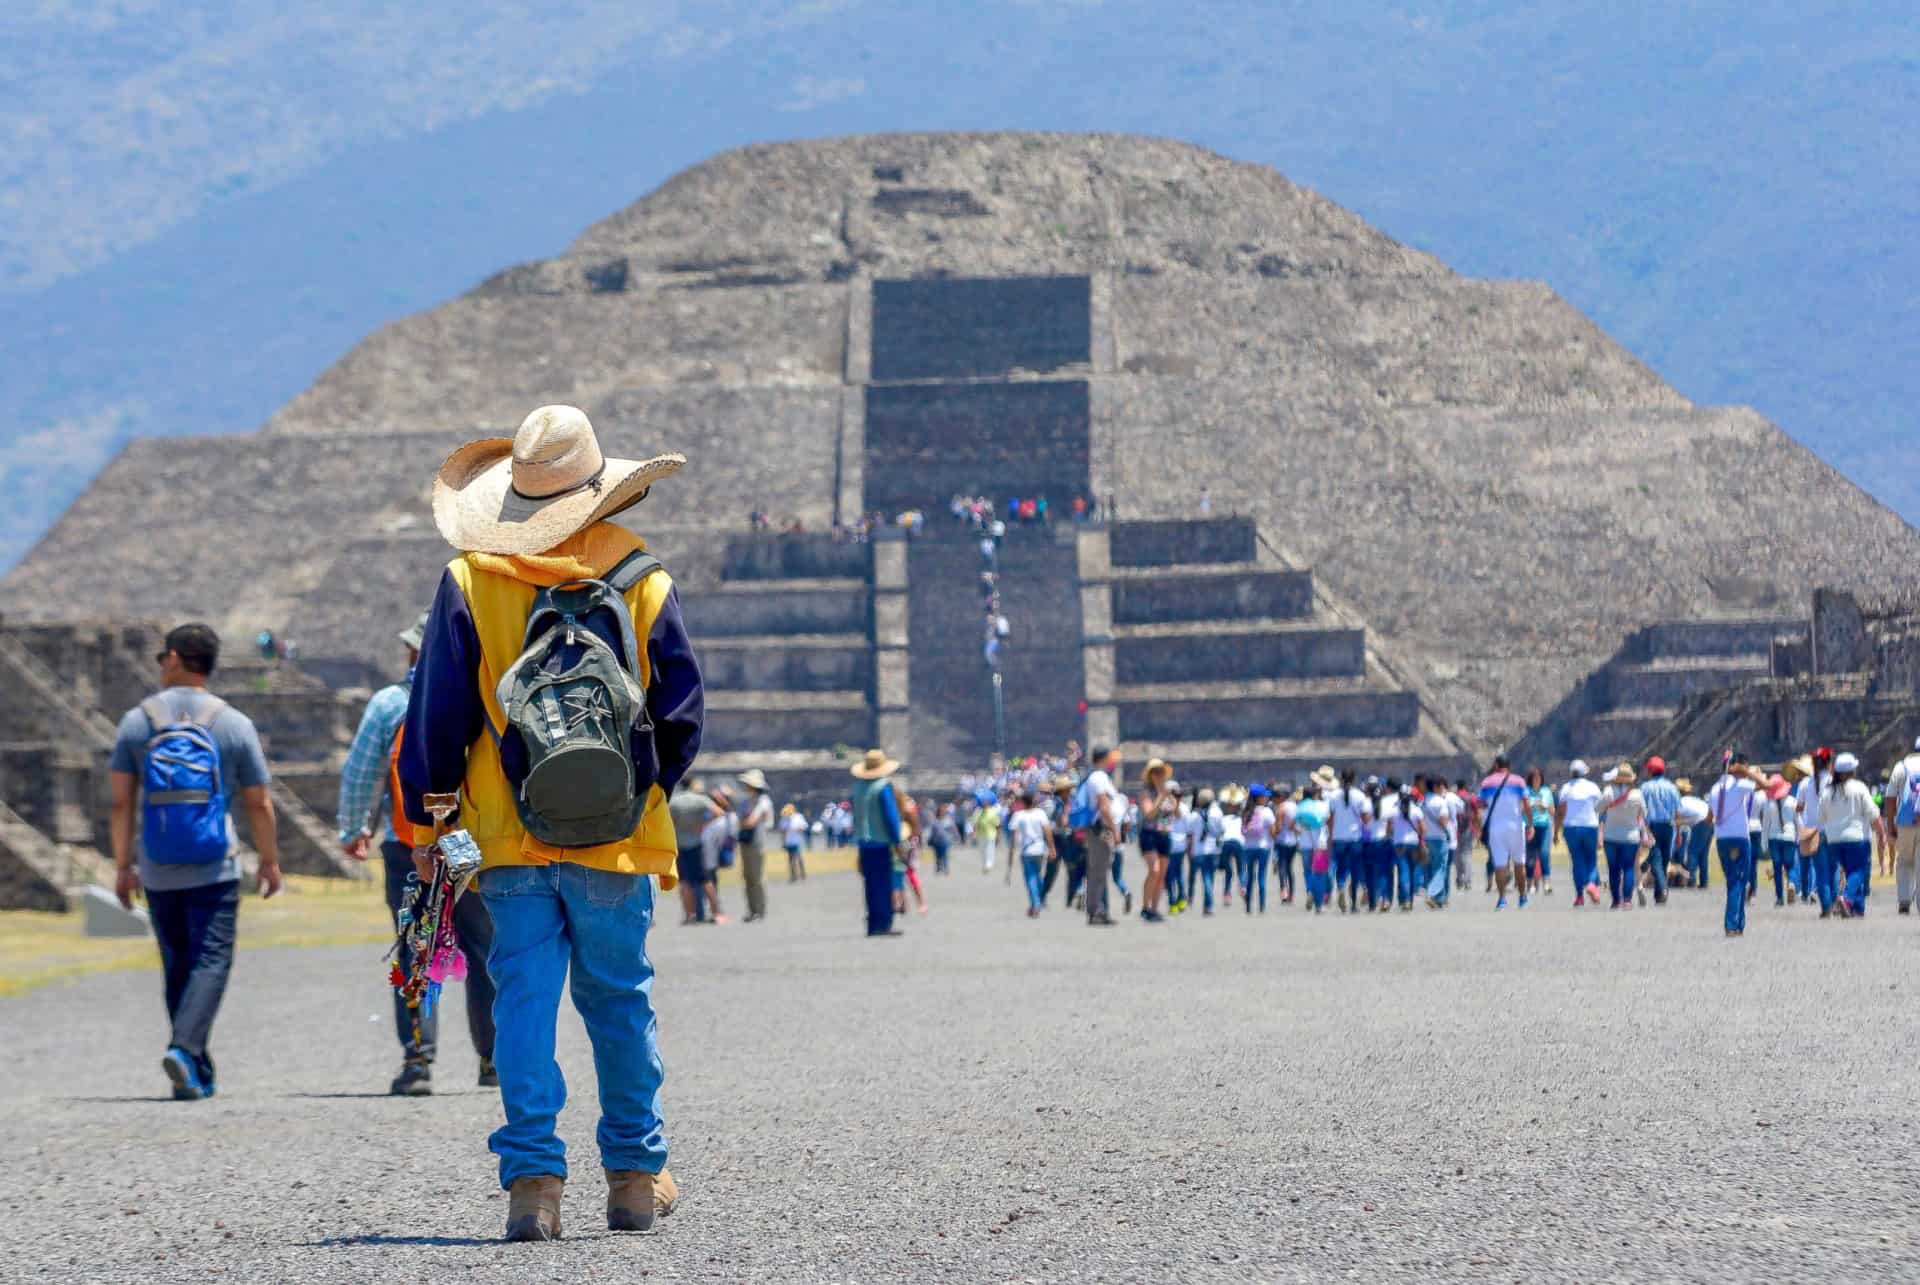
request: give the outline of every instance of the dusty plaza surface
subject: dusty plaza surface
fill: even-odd
[[[1677,894],[1666,910],[1569,911],[1565,892],[1516,914],[1473,891],[1444,913],[1313,919],[1296,908],[1092,930],[1058,908],[1029,923],[1018,891],[960,861],[899,941],[860,937],[858,880],[842,873],[772,888],[768,923],[682,929],[676,908],[654,933],[672,1159],[683,1203],[653,1239],[609,1236],[592,1142],[592,1063],[576,1016],[562,1007],[561,1056],[575,1100],[561,1121],[574,1166],[561,1244],[497,1244],[505,1208],[483,1140],[500,1116],[452,1011],[434,1099],[384,1097],[396,1061],[377,945],[243,949],[215,1036],[222,1092],[205,1105],[165,1101],[158,973],[112,972],[53,983],[0,1003],[10,1073],[0,1094],[0,1246],[9,1279],[44,1281],[1131,1280],[1913,1280],[1920,1271],[1913,969],[1920,933],[1882,886],[1867,920],[1841,924],[1757,901],[1744,940],[1720,937],[1720,890]]]

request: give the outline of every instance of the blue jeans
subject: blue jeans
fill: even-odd
[[[1836,858],[1832,844],[1822,835],[1813,858],[1815,890],[1823,913],[1830,911],[1838,895]]]
[[[593,1047],[601,1110],[597,1138],[602,1165],[608,1169],[659,1173],[668,1159],[658,1098],[663,1077],[651,991],[653,971],[644,947],[655,901],[653,879],[561,862],[543,866],[499,867],[483,870],[477,883],[495,928],[486,968],[494,984],[495,1059],[506,1123],[492,1134],[488,1147],[499,1157],[502,1188],[525,1176],[567,1176],[565,1148],[556,1131],[557,1116],[566,1102],[566,1087],[554,1054],[560,992],[571,970],[571,994]]]
[[[1297,845],[1279,844],[1274,850],[1274,872],[1277,895],[1286,900],[1291,900],[1295,891],[1294,863],[1297,852]]]
[[[1397,881],[1398,903],[1404,906],[1411,905],[1414,888],[1416,866],[1420,864],[1422,849],[1416,844],[1400,844],[1392,847],[1392,877]]]
[[[1208,913],[1212,913],[1214,900],[1214,878],[1216,859],[1211,853],[1194,856],[1192,866],[1192,879],[1199,884],[1202,894],[1204,911]],[[1190,902],[1192,894],[1190,889],[1188,894]]]
[[[1244,850],[1243,844],[1239,841],[1222,841],[1218,862],[1223,878],[1222,903],[1230,905],[1233,895],[1233,884],[1241,869]]]
[[[1331,845],[1331,883],[1337,894],[1351,895],[1356,905],[1358,891],[1363,882],[1363,843],[1359,840],[1334,840]]]
[[[1717,840],[1718,855],[1728,887],[1724,926],[1728,932],[1744,931],[1747,889],[1752,861],[1751,843],[1747,836],[1736,837],[1722,837]]]
[[[1269,849],[1243,846],[1240,862],[1240,875],[1243,899],[1250,914],[1252,910],[1256,880],[1258,885],[1258,907],[1264,912],[1267,895]]]
[[[1664,901],[1667,895],[1667,866],[1673,855],[1674,826],[1671,821],[1658,822],[1648,821],[1647,828],[1652,837],[1651,865],[1656,900]],[[1612,844],[1608,843],[1608,855],[1610,878],[1612,871]],[[1629,893],[1633,886],[1629,881]]]
[[[1768,842],[1768,849],[1773,869],[1773,877],[1776,894],[1776,903],[1784,903],[1786,890],[1789,882],[1789,872],[1796,871],[1799,859],[1797,844],[1793,839],[1775,839]],[[1796,877],[1793,881],[1797,891],[1798,882]]]
[[[1697,887],[1703,889],[1709,886],[1709,857],[1713,849],[1714,838],[1711,828],[1705,823],[1697,823],[1689,832],[1686,866]]]
[[[1575,897],[1584,896],[1584,890],[1598,883],[1598,865],[1599,831],[1597,827],[1580,826],[1564,828],[1563,832],[1572,867]]]
[[[1124,896],[1130,895],[1123,876],[1122,846],[1117,843],[1113,846],[1111,858],[1111,884]]]
[[[1536,869],[1539,878],[1543,881],[1551,878],[1551,854],[1553,835],[1553,825],[1551,817],[1543,824],[1535,818],[1533,836],[1527,842],[1529,864]]]
[[[1448,899],[1452,884],[1452,853],[1444,835],[1431,835],[1425,840],[1427,855],[1427,896],[1443,906]]]
[[[1184,851],[1170,853],[1168,861],[1165,887],[1169,906],[1177,905],[1186,899],[1186,875],[1187,855]]]
[[[1616,906],[1629,902],[1633,895],[1636,876],[1636,863],[1639,846],[1636,842],[1607,840],[1604,845],[1607,862],[1611,903]],[[1653,858],[1657,866],[1659,860],[1657,841]]]
[[[211,1030],[228,984],[234,952],[240,896],[238,880],[227,881],[172,891],[149,890],[145,897],[163,968],[163,992],[171,1028],[169,1044],[192,1058],[203,1081],[212,1085],[216,1073],[208,1049]]]
[[[1309,869],[1305,875],[1306,888],[1312,905],[1317,909],[1324,907],[1330,897],[1332,885],[1331,872],[1315,872]]]
[[[1022,855],[1021,860],[1022,873],[1029,899],[1030,910],[1038,911],[1042,906],[1041,875],[1045,857],[1041,855]]]
[[[1872,846],[1869,840],[1828,842],[1829,862],[1845,874],[1843,894],[1853,915],[1864,915],[1870,886]]]
[[[885,934],[891,930],[893,918],[892,881],[893,867],[892,850],[888,845],[876,843],[861,843],[858,847],[858,865],[862,877],[866,914],[866,931],[869,936]]]
[[[1369,839],[1364,846],[1364,859],[1366,874],[1366,884],[1374,906],[1379,907],[1389,904],[1393,901],[1394,858],[1393,847],[1389,841]]]

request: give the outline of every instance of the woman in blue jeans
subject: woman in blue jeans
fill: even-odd
[[[1858,761],[1852,753],[1840,753],[1834,760],[1832,780],[1819,795],[1818,823],[1842,884],[1833,909],[1842,919],[1864,916],[1870,885],[1872,856],[1875,843],[1885,844],[1887,836],[1882,814],[1865,783],[1857,779]]]
[[[1532,832],[1527,842],[1527,857],[1533,882],[1538,883],[1540,893],[1551,894],[1551,856],[1555,826],[1556,800],[1552,789],[1545,785],[1543,772],[1537,765],[1527,771],[1528,800],[1531,811]]]
[[[1630,764],[1622,763],[1608,777],[1597,808],[1608,869],[1610,904],[1613,909],[1627,909],[1632,905],[1639,861],[1642,855],[1653,847],[1652,835],[1646,822],[1646,809],[1639,790],[1635,788],[1636,776]]]
[[[1247,913],[1253,912],[1257,881],[1259,910],[1263,913],[1266,909],[1268,874],[1267,868],[1277,820],[1269,801],[1269,792],[1264,785],[1256,783],[1246,789],[1247,803],[1242,824],[1241,878],[1243,902]]]

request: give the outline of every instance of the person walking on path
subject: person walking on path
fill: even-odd
[[[990,874],[993,870],[1000,839],[1002,816],[997,795],[990,793],[980,802],[973,819],[973,836],[978,846],[983,874]]]
[[[1666,764],[1661,756],[1652,756],[1645,762],[1649,780],[1638,791],[1646,812],[1646,823],[1652,843],[1651,869],[1655,904],[1665,904],[1668,888],[1667,867],[1677,857],[1674,848],[1675,824],[1681,800],[1680,791],[1666,777]]]
[[[1551,856],[1556,836],[1557,800],[1551,788],[1546,785],[1542,769],[1534,765],[1527,771],[1527,785],[1531,805],[1530,832],[1527,847],[1528,878],[1537,884],[1540,895],[1551,895]]]
[[[1601,794],[1600,787],[1590,779],[1590,770],[1586,761],[1575,759],[1570,766],[1570,779],[1561,787],[1555,813],[1555,820],[1568,852],[1575,892],[1574,906],[1599,902],[1598,863],[1600,827],[1597,807]]]
[[[898,798],[889,779],[901,766],[878,749],[871,749],[849,770],[856,781],[851,802],[856,846],[866,909],[866,934],[870,937],[895,937],[903,934],[894,924],[893,877],[896,851],[906,838]]]
[[[1427,881],[1425,891],[1427,905],[1432,909],[1445,908],[1454,882],[1454,851],[1457,841],[1458,798],[1442,778],[1430,779],[1421,807],[1424,820],[1424,841],[1427,851]]]
[[[1171,790],[1172,767],[1163,760],[1156,758],[1149,761],[1142,775],[1142,789],[1138,797],[1139,819],[1139,845],[1146,871],[1141,894],[1142,918],[1151,923],[1162,918],[1159,908],[1161,897],[1167,886],[1167,870],[1171,854],[1169,828],[1178,808],[1178,800]]]
[[[483,855],[476,885],[495,926],[488,966],[495,987],[496,1059],[505,1122],[489,1139],[508,1199],[506,1236],[513,1241],[557,1240],[567,1161],[555,1125],[568,1093],[554,1053],[559,996],[568,986],[593,1048],[601,1114],[597,1132],[609,1230],[647,1232],[676,1199],[660,1105],[662,1071],[646,938],[655,914],[654,875],[665,889],[674,882],[678,847],[667,804],[699,752],[704,722],[703,684],[671,580],[635,534],[608,520],[645,499],[652,484],[680,470],[684,457],[664,454],[643,462],[605,458],[587,416],[573,407],[547,406],[530,413],[513,438],[473,442],[448,456],[434,484],[433,511],[438,530],[459,553],[444,572],[426,625],[403,733],[400,772],[406,817],[420,828],[435,823],[429,801],[458,795],[458,821]],[[435,870],[431,849],[417,847],[414,861],[424,877]]]
[[[1897,908],[1899,914],[1910,914],[1916,895],[1916,867],[1920,865],[1920,740],[1916,740],[1913,752],[1896,764],[1891,775],[1883,807],[1887,841],[1894,854]]]
[[[1512,772],[1509,757],[1501,753],[1494,758],[1494,769],[1480,785],[1479,797],[1487,815],[1484,834],[1498,891],[1497,910],[1506,908],[1509,885],[1517,885],[1518,907],[1525,908],[1529,902],[1526,863],[1526,846],[1530,829],[1531,803],[1524,780]]]
[[[1741,751],[1729,751],[1724,772],[1709,792],[1706,801],[1712,819],[1719,858],[1727,885],[1724,931],[1727,937],[1740,937],[1744,932],[1748,886],[1753,864],[1748,818],[1755,792],[1766,784],[1766,776],[1751,766],[1748,756]]]
[[[1636,776],[1630,764],[1620,763],[1606,779],[1606,789],[1596,807],[1606,856],[1611,908],[1617,910],[1631,909],[1640,859],[1652,848],[1652,839],[1646,823],[1644,801],[1640,790],[1635,788]]]
[[[1074,792],[1072,821],[1076,833],[1085,832],[1086,862],[1085,901],[1088,925],[1093,926],[1111,926],[1114,922],[1108,912],[1108,889],[1114,852],[1120,842],[1120,830],[1126,802],[1114,782],[1114,777],[1121,769],[1122,757],[1118,749],[1096,748],[1091,760],[1093,766]]]
[[[1796,807],[1791,795],[1791,787],[1782,774],[1768,779],[1761,815],[1763,839],[1772,866],[1777,908],[1793,904],[1798,898],[1797,872],[1798,856]]]
[[[1030,790],[1020,797],[1020,807],[1009,820],[1009,831],[1013,847],[1021,866],[1028,899],[1027,917],[1038,918],[1043,908],[1042,875],[1043,867],[1056,856],[1051,827],[1047,814],[1038,807],[1035,794]]]
[[[707,878],[704,836],[707,827],[717,814],[717,809],[708,795],[703,780],[693,779],[684,783],[669,802],[669,813],[676,841],[676,871],[684,914],[683,925],[714,924],[718,906],[707,898]]]
[[[766,916],[765,863],[765,846],[775,826],[775,814],[766,779],[760,769],[752,768],[735,779],[749,791],[739,806],[737,845],[747,904],[746,923],[764,920]]]
[[[1832,913],[1838,898],[1835,858],[1820,819],[1820,800],[1831,782],[1834,753],[1829,747],[1818,747],[1809,755],[1803,755],[1792,763],[1802,778],[1796,789],[1796,800],[1802,836],[1802,854],[1810,855],[1813,889],[1823,919]]]
[[[218,1083],[208,1044],[232,967],[240,894],[239,842],[230,814],[236,798],[247,814],[262,898],[273,897],[282,888],[268,766],[253,722],[205,689],[218,661],[219,639],[210,627],[193,622],[171,630],[156,658],[162,689],[122,716],[110,758],[110,847],[116,871],[116,897],[128,909],[142,887],[160,956],[170,1035],[161,1063],[177,1101],[213,1097]]]
[[[1819,795],[1818,821],[1834,863],[1844,880],[1834,908],[1841,918],[1864,917],[1870,886],[1874,843],[1886,843],[1886,832],[1880,812],[1866,783],[1857,778],[1858,760],[1853,753],[1840,753],[1834,758],[1832,778]]]
[[[805,815],[791,802],[782,807],[779,823],[783,846],[787,858],[789,883],[804,881],[806,877],[804,853],[807,839],[808,825]],[[941,865],[944,869],[944,850],[936,847]]]
[[[366,861],[375,832],[379,832],[386,901],[397,932],[400,911],[415,871],[412,856],[415,838],[411,824],[394,814],[400,807],[397,766],[401,732],[427,616],[423,612],[418,621],[398,635],[407,652],[407,675],[401,682],[382,688],[368,701],[341,772],[335,828],[344,854],[357,861]],[[495,1036],[492,1015],[494,992],[484,964],[492,939],[491,923],[481,897],[464,895],[454,902],[454,929],[458,947],[466,962],[466,1013],[469,1036],[479,1060],[478,1085],[497,1088],[498,1080],[492,1060]],[[397,988],[393,995],[396,1031],[404,1060],[388,1091],[395,1096],[424,1096],[432,1093],[432,1067],[437,1054],[439,1008],[413,1009]],[[396,962],[403,975],[412,969],[411,949],[402,940]]]

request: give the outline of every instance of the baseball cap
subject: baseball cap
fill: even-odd
[[[1852,752],[1841,752],[1835,759],[1833,766],[1836,772],[1852,772],[1858,769],[1858,759]]]
[[[1570,774],[1576,777],[1584,777],[1589,775],[1590,769],[1588,764],[1583,759],[1574,759],[1570,765]]]
[[[1665,759],[1658,755],[1649,757],[1646,764],[1646,770],[1651,774],[1663,774],[1666,769]]]

